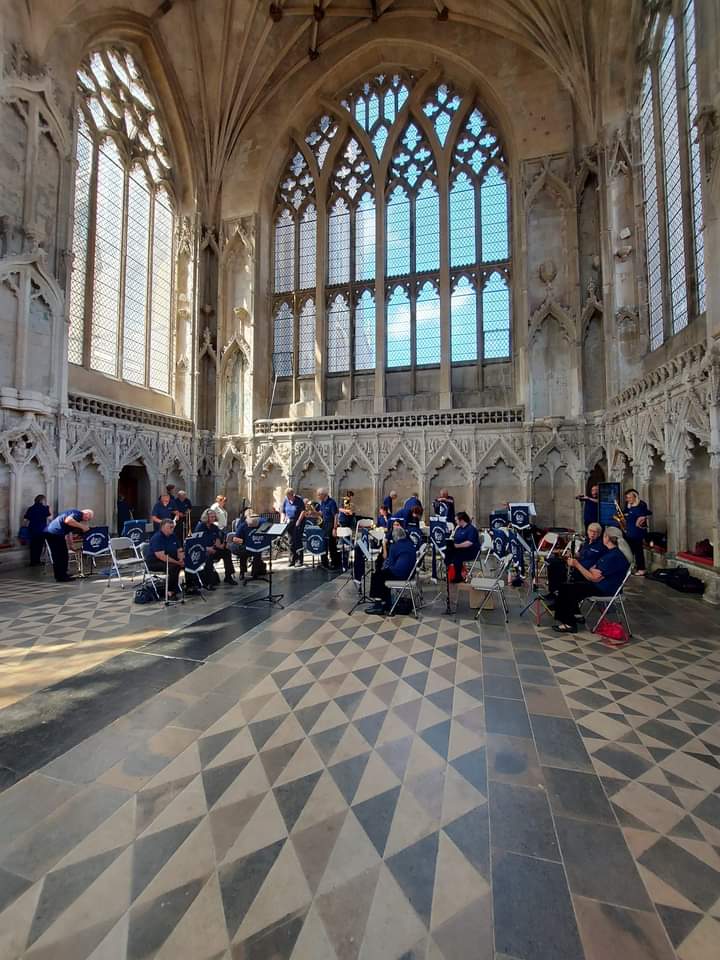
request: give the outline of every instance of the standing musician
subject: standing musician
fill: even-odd
[[[295,566],[298,556],[302,557],[302,535],[304,524],[304,513],[305,505],[302,497],[296,494],[293,488],[288,488],[281,509],[283,519],[288,525],[286,532],[290,545],[290,554],[289,567]],[[299,563],[302,564],[302,558]]]
[[[372,573],[370,587],[370,595],[374,602],[365,612],[375,614],[385,614],[391,609],[391,596],[390,591],[386,584],[388,580],[406,580],[416,563],[416,550],[400,523],[394,523],[392,531],[392,542],[382,568]]]
[[[192,504],[185,490],[179,490],[174,500],[174,513],[176,521],[176,532],[179,543],[183,543],[187,535],[189,535],[191,528],[191,516]]]
[[[572,556],[562,557],[552,555],[547,558],[546,566],[548,582],[548,593],[543,599],[550,604],[555,601],[558,590],[567,582],[582,582],[582,577],[571,565]],[[587,538],[578,551],[577,558],[581,565],[587,569],[591,569],[608,550],[603,543],[602,526],[595,521],[587,526]]]
[[[552,629],[561,633],[577,633],[577,624],[575,618],[579,611],[580,602],[587,597],[595,595],[608,596],[614,595],[621,585],[630,564],[619,546],[622,534],[615,528],[606,528],[602,539],[607,552],[588,570],[578,559],[570,558],[568,565],[583,578],[579,582],[564,583],[559,588],[554,608],[556,623]]]
[[[338,555],[336,534],[338,507],[336,501],[330,497],[327,488],[318,488],[317,495],[319,503],[318,508],[322,519],[321,526],[328,542],[328,553],[321,558],[321,563],[324,568],[340,569],[340,560]]]
[[[223,544],[223,535],[217,524],[217,514],[209,507],[201,516],[200,522],[196,526],[193,532],[201,534],[201,542],[205,545],[207,552],[207,559],[203,573],[203,579],[208,589],[213,590],[212,577],[215,562],[219,559],[223,560],[225,575],[224,582],[229,585],[238,584],[233,575],[234,571],[232,556],[229,550]]]
[[[580,495],[575,498],[583,504],[583,523],[586,533],[591,523],[598,522],[599,510],[599,486],[595,484],[590,487],[590,495]]]
[[[444,518],[448,522],[455,524],[455,503],[454,499],[449,493],[448,489],[441,489],[438,496],[433,502],[433,511],[435,516]]]
[[[173,519],[166,518],[160,523],[160,527],[151,537],[144,549],[146,563],[149,570],[154,572],[167,573],[168,599],[173,600],[177,599],[177,594],[180,570],[184,567],[183,556],[183,551],[179,546],[175,534]]]
[[[397,499],[397,493],[395,490],[391,490],[387,496],[386,495],[383,501],[383,505],[386,509],[388,511],[388,515],[391,515],[393,511],[393,501]]]
[[[635,576],[645,576],[644,537],[648,529],[647,518],[652,515],[645,501],[641,500],[637,490],[631,488],[624,493],[625,505],[623,512],[626,521],[625,537],[632,551],[636,567]]]
[[[454,563],[456,569],[454,582],[459,582],[461,578],[460,570],[463,562],[470,562],[475,559],[480,549],[480,539],[478,530],[471,522],[470,516],[464,511],[458,511],[457,516],[457,525],[454,531],[452,540],[447,542],[445,557],[446,570]]]
[[[419,527],[422,520],[423,512],[423,508],[419,505],[415,505],[408,509],[404,507],[400,512],[400,514],[404,519],[406,527],[411,526]]]
[[[171,498],[169,493],[165,492],[160,495],[158,500],[152,508],[151,519],[154,525],[154,531],[158,533],[162,521],[169,519],[173,520],[175,509],[171,504]]]
[[[226,532],[228,521],[228,516],[226,508],[227,500],[226,496],[220,492],[208,509],[211,510],[215,513],[217,520],[217,525],[222,532]]]
[[[94,518],[94,512],[90,509],[69,509],[60,513],[46,525],[44,535],[49,548],[52,560],[55,580],[59,582],[69,582],[76,578],[67,574],[69,561],[68,542],[75,530],[79,530],[82,535],[90,529],[90,523]]]
[[[357,522],[353,501],[354,491],[348,490],[342,500],[341,505],[338,510],[337,526],[342,526],[349,527],[354,530]]]
[[[422,509],[422,504],[419,498],[419,494],[417,492],[413,492],[410,497],[406,499],[403,505],[403,510],[410,510],[414,507],[418,506]]]
[[[29,536],[30,558],[29,566],[37,566],[41,564],[41,557],[45,539],[45,530],[52,514],[47,502],[45,495],[40,494],[35,496],[33,504],[25,511],[23,522],[23,526],[27,528]]]

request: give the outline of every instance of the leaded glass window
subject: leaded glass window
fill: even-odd
[[[274,372],[278,376],[291,376],[293,371],[293,347],[294,321],[292,305],[285,299],[277,305],[274,316],[274,340],[273,363]]]
[[[284,348],[276,352],[275,371],[284,376],[314,373],[316,356],[323,356],[324,372],[337,376],[375,369],[377,331],[384,330],[386,369],[440,366],[443,347],[442,323],[450,324],[449,363],[474,363],[511,357],[510,225],[507,165],[500,137],[485,113],[447,83],[436,83],[412,109],[409,100],[414,77],[400,72],[370,77],[341,98],[335,116],[330,109],[311,125],[299,147],[293,146],[277,191],[274,240],[275,328]],[[311,328],[314,336],[316,303],[324,303],[325,342],[309,349]],[[384,248],[377,248],[377,210],[384,208]],[[376,303],[376,277],[386,289],[384,303]],[[382,158],[388,174],[381,184],[374,179]],[[318,236],[327,237],[318,270]],[[324,288],[311,295],[324,271]],[[449,304],[449,317],[441,316],[442,304]],[[298,330],[305,323],[304,346]]]
[[[687,87],[690,175],[692,198],[692,227],[694,244],[697,304],[698,313],[705,312],[705,265],[703,231],[702,186],[700,147],[694,128],[694,123],[698,113],[697,60],[694,0],[688,0],[685,6],[683,17],[685,48],[685,63]]]
[[[660,222],[657,177],[657,157],[655,137],[654,95],[651,69],[647,68],[644,79],[640,124],[641,142],[643,157],[643,178],[645,198],[645,223],[648,281],[648,306],[650,326],[650,344],[653,349],[661,344],[664,338],[663,327],[663,299],[661,265]]]
[[[91,53],[82,64],[77,75],[79,105],[77,127],[73,240],[74,266],[70,289],[70,324],[68,358],[73,363],[84,364],[104,374],[167,393],[170,389],[170,374],[173,349],[173,321],[175,206],[167,186],[171,183],[170,162],[152,94],[131,54],[119,47],[109,45]]]
[[[666,25],[659,66],[659,97],[664,160],[664,177],[669,268],[669,279],[672,325],[672,332],[676,333],[687,325],[688,315],[686,284],[685,242],[683,216],[683,195],[681,177],[680,146],[676,68],[676,50],[674,20],[669,18]]]
[[[702,211],[702,184],[699,146],[694,135],[693,124],[698,109],[697,88],[695,9],[693,0],[685,0],[680,16],[668,16],[657,35],[659,39],[658,49],[649,51],[643,78],[640,109],[640,138],[642,147],[649,330],[651,350],[657,348],[669,336],[682,330],[693,317],[705,310],[705,276]]]

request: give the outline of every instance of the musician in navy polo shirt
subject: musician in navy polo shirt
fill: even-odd
[[[327,538],[329,559],[327,554],[321,558],[322,566],[334,569],[340,569],[340,561],[337,548],[336,532],[338,508],[336,501],[330,497],[326,488],[319,488],[317,492],[318,502],[318,509],[322,518],[321,524],[323,532]]]
[[[282,514],[288,525],[286,533],[291,546],[291,554],[288,566],[294,566],[297,561],[302,565],[302,536],[304,524],[304,499],[296,494],[293,488],[288,488],[282,506]]]
[[[151,517],[154,527],[154,532],[158,531],[163,520],[169,519],[173,519],[173,516],[175,508],[172,506],[170,494],[166,492],[161,494],[158,500],[152,508]]]
[[[176,599],[180,572],[183,567],[183,552],[179,547],[175,534],[174,521],[167,517],[161,522],[159,530],[153,534],[144,549],[145,557],[148,568],[154,572],[167,573],[168,583],[168,599],[172,600]]]
[[[371,577],[370,596],[374,599],[374,604],[366,609],[366,613],[381,614],[388,612],[391,607],[391,596],[390,591],[386,584],[388,580],[406,580],[410,574],[416,562],[417,555],[413,543],[407,538],[407,534],[400,524],[395,523],[392,530],[392,540],[387,557],[381,569],[374,572]]]
[[[69,555],[66,537],[73,534],[76,529],[84,533],[90,529],[90,522],[94,517],[94,512],[89,509],[67,509],[50,521],[46,527],[44,533],[52,558],[55,579],[59,582],[68,582],[74,580],[74,577],[68,575],[68,567]]]
[[[568,557],[553,556],[547,558],[548,595],[544,597],[546,601],[554,600],[555,594],[565,582],[582,582],[583,578],[578,571],[570,567],[569,562],[572,558]],[[587,533],[587,538],[578,550],[577,557],[581,565],[590,570],[607,551],[603,541],[603,533],[602,526],[596,522],[588,524]]]
[[[207,588],[211,590],[215,588],[212,582],[212,574],[215,562],[219,559],[223,561],[225,573],[224,582],[229,585],[237,585],[233,575],[234,571],[232,556],[229,549],[224,546],[222,534],[217,524],[217,517],[213,509],[208,509],[201,515],[201,519],[194,529],[194,533],[199,533],[207,551],[207,559],[204,571],[205,575],[203,579]]]
[[[570,559],[567,564],[582,577],[582,581],[561,585],[558,591],[554,612],[557,623],[553,628],[556,632],[567,633],[577,633],[576,617],[582,600],[592,595],[611,596],[615,594],[623,582],[629,568],[629,561],[619,547],[621,533],[615,528],[609,528],[604,531],[603,540],[606,551],[589,570],[580,563],[579,559]]]
[[[39,495],[34,498],[34,502],[27,510],[24,516],[24,525],[28,527],[30,552],[30,566],[40,565],[45,536],[45,529],[52,514],[44,495]]]
[[[457,525],[454,531],[452,540],[447,542],[445,557],[446,568],[453,564],[458,568],[464,562],[471,563],[476,557],[480,549],[480,539],[478,530],[471,522],[470,516],[464,511],[458,511],[457,516]],[[456,572],[455,583],[461,579],[459,568]]]
[[[391,490],[387,496],[386,495],[383,501],[383,505],[388,512],[388,516],[392,515],[393,511],[393,501],[397,499],[397,493],[395,490]]]

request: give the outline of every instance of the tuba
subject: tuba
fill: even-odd
[[[614,500],[616,511],[612,517],[624,535],[626,532],[627,526],[627,522],[621,506],[617,499]]]

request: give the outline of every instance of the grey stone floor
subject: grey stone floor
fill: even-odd
[[[128,706],[66,751],[11,783],[0,796],[0,957],[93,960],[355,960],[546,960],[711,960],[720,940],[720,634],[715,609],[651,583],[634,583],[628,606],[637,638],[623,650],[610,650],[587,632],[566,638],[518,617],[518,596],[507,628],[494,612],[480,622],[440,616],[441,604],[425,609],[421,620],[350,615],[352,589],[307,581],[296,602],[249,629],[241,607],[218,610],[226,642],[206,656],[197,651],[220,627],[182,643],[192,624],[165,642],[157,659],[177,672],[137,700],[132,665],[117,664],[113,699]],[[30,756],[48,724],[31,725],[35,701],[0,711],[0,734],[11,729],[14,749]],[[88,697],[88,686],[75,678],[79,696]]]

